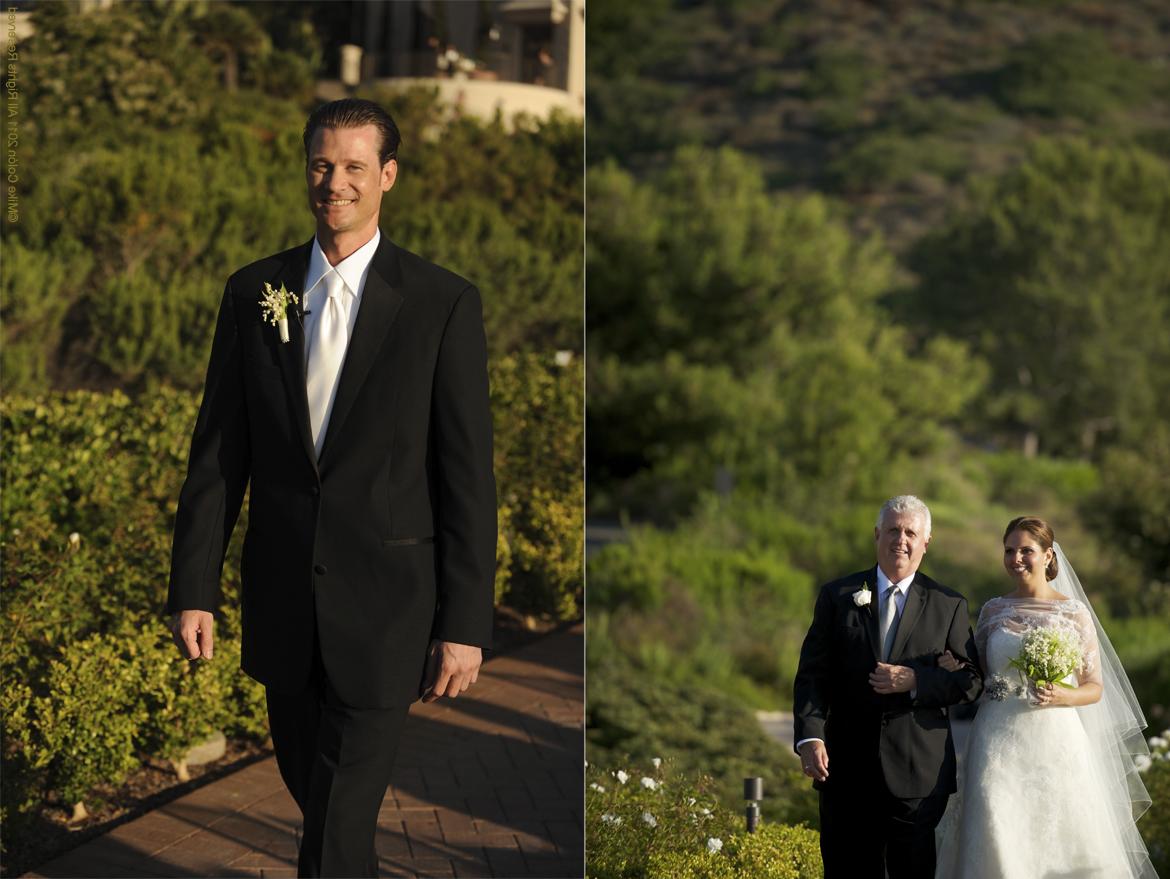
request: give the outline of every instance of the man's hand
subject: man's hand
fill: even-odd
[[[456,697],[477,681],[479,669],[482,663],[482,651],[480,647],[438,640],[433,640],[429,648],[425,675],[422,702],[432,702],[443,696]]]
[[[937,662],[939,667],[947,671],[952,672],[959,670],[962,666],[949,650],[945,650],[938,658]]]
[[[869,682],[876,693],[883,694],[891,694],[911,691],[916,688],[917,683],[915,670],[909,667],[878,662],[876,670],[869,675]]]
[[[817,740],[811,740],[801,744],[799,751],[803,771],[805,775],[822,782],[828,778],[828,769],[829,761],[826,747],[823,741]]]
[[[185,610],[172,615],[171,629],[174,640],[185,658],[191,660],[202,658],[209,660],[213,657],[213,629],[214,619],[212,613],[200,610]]]

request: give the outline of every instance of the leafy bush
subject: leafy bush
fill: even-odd
[[[818,879],[823,876],[817,832],[806,828],[765,823],[753,834],[746,833],[740,816],[711,796],[711,781],[708,777],[668,772],[671,762],[660,760],[654,768],[629,767],[605,770],[592,765],[588,771],[586,842],[589,875],[598,879],[646,879],[761,877],[765,879]]]
[[[579,360],[561,367],[538,355],[518,355],[500,359],[491,366],[492,401],[495,423],[497,493],[501,510],[501,536],[506,545],[508,582],[497,591],[498,599],[520,610],[567,619],[578,617],[583,604],[583,568],[584,500],[583,369]]]
[[[1138,825],[1157,874],[1161,876],[1170,875],[1170,727],[1150,740],[1151,763],[1142,772],[1142,779],[1152,800],[1152,806],[1139,821]]]
[[[1153,72],[1141,63],[1114,52],[1105,38],[1095,31],[1078,30],[1035,37],[1016,47],[999,73],[996,88],[999,99],[1012,111],[1053,116],[1073,116],[1092,120],[1113,109],[1128,107],[1148,96]]]
[[[138,764],[139,729],[148,718],[145,702],[141,699],[142,665],[136,661],[137,646],[133,638],[113,632],[98,634],[68,644],[57,659],[50,659],[41,692],[21,687],[29,703],[10,705],[15,715],[7,721],[9,741],[23,751],[23,757],[34,770],[45,769],[45,784],[56,790],[67,805],[83,801],[91,787],[100,783],[119,784]]]
[[[814,584],[807,574],[795,569],[774,549],[730,539],[725,543],[706,539],[699,529],[686,527],[670,533],[647,528],[632,531],[627,542],[603,548],[589,562],[591,621],[598,621],[602,640],[608,630],[617,644],[661,651],[665,673],[677,680],[706,680],[707,686],[720,686],[763,708],[789,691],[796,664],[796,651]],[[612,613],[608,623],[600,623],[604,612]]]
[[[733,833],[720,849],[709,842],[707,850],[682,852],[674,851],[654,853],[650,858],[649,876],[661,879],[736,879],[819,879],[824,875],[819,846],[819,833],[804,827],[765,824],[754,833]]]
[[[1146,433],[1140,433],[1131,440],[1107,451],[1101,465],[1100,487],[1082,505],[1084,519],[1111,537],[1113,543],[1141,565],[1144,579],[1132,584],[1133,597],[1140,600],[1139,606],[1154,617],[1165,619],[1170,611],[1170,425],[1154,424]]]
[[[794,750],[768,738],[742,698],[721,688],[719,681],[694,674],[681,681],[645,662],[626,656],[613,644],[607,618],[590,616],[587,664],[590,691],[586,709],[588,763],[607,769],[620,769],[631,761],[646,762],[655,757],[665,758],[683,774],[711,776],[711,793],[732,811],[742,809],[742,779],[758,775],[765,779],[765,798],[760,809],[769,820],[792,823],[817,821],[817,798],[808,779],[801,774]]]
[[[863,193],[903,186],[919,175],[930,174],[950,180],[965,171],[969,160],[962,149],[945,140],[928,136],[907,136],[895,133],[878,132],[861,138],[838,158],[829,163],[827,170],[830,177],[839,189],[850,194]]]

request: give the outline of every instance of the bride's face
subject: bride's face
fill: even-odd
[[[1023,530],[1015,530],[1008,536],[1004,546],[1004,566],[1012,580],[1044,584],[1046,580],[1046,568],[1053,555],[1053,549],[1043,549],[1033,535]]]

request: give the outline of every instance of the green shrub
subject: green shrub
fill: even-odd
[[[826,45],[817,51],[808,72],[805,88],[806,95],[813,99],[830,99],[849,102],[859,102],[871,87],[880,77],[880,71],[863,55],[855,50],[830,45]]]
[[[584,450],[583,413],[583,372],[579,359],[559,367],[547,356],[528,354],[500,358],[491,364],[492,403],[495,425],[497,496],[501,507],[500,532],[506,550],[504,558],[508,581],[496,589],[500,600],[522,611],[567,619],[579,617],[583,596],[584,491],[582,473]]]
[[[605,612],[612,612],[614,638],[628,650],[647,648],[641,659],[680,680],[695,678],[724,686],[750,703],[766,708],[789,692],[796,665],[796,645],[803,632],[814,585],[807,574],[793,568],[781,553],[768,546],[733,540],[721,542],[694,528],[685,527],[671,533],[643,527],[630,532],[627,542],[602,548],[589,562],[591,620],[599,621]]]
[[[1139,821],[1138,825],[1157,874],[1161,876],[1170,875],[1170,727],[1157,736],[1150,739],[1151,763],[1142,773],[1142,779],[1152,800],[1152,806]]]
[[[150,652],[144,657],[142,698],[147,709],[145,719],[135,733],[145,751],[173,762],[179,761],[192,745],[203,741],[216,731],[224,728],[231,706],[222,669],[228,667],[234,657],[222,654],[218,646],[227,639],[217,638],[216,656],[210,661],[187,661],[181,658],[167,630],[155,623],[149,643]],[[237,652],[237,664],[232,670],[239,673]]]
[[[1087,461],[1062,459],[1044,456],[1025,457],[1022,453],[1005,451],[981,457],[986,474],[990,477],[989,491],[992,498],[1008,506],[1035,504],[1038,499],[1049,495],[1056,504],[1074,507],[1083,503],[1100,486],[1100,475],[1096,466]]]
[[[1000,101],[1012,111],[1053,116],[1076,116],[1090,121],[1113,109],[1131,106],[1149,95],[1153,72],[1143,64],[1114,52],[1105,38],[1095,31],[1077,30],[1034,37],[1014,49],[997,77],[996,91]]]
[[[754,835],[747,833],[741,816],[712,796],[710,778],[670,772],[671,762],[659,760],[653,769],[649,760],[641,770],[636,766],[604,769],[591,765],[588,771],[586,838],[588,875],[597,879],[735,879],[753,877],[768,879],[819,879],[823,874],[819,849],[819,833],[808,828],[763,823]]]
[[[712,852],[713,846],[697,852],[656,852],[650,856],[647,876],[656,879],[718,879],[738,877],[745,879],[821,879],[824,874],[819,845],[819,833],[808,828],[783,825],[764,824],[754,833],[741,832],[730,835],[722,847]]]
[[[621,768],[630,761],[645,763],[657,756],[667,760],[682,774],[711,776],[711,794],[731,810],[742,809],[742,779],[757,775],[765,778],[765,799],[760,808],[767,819],[788,823],[816,821],[817,799],[808,779],[801,775],[793,748],[766,737],[754,713],[738,694],[728,693],[719,680],[694,674],[681,681],[617,651],[604,618],[599,626],[591,614],[587,662],[589,694],[586,710],[588,763],[608,770]]]
[[[908,136],[896,133],[879,132],[865,136],[828,165],[827,172],[837,187],[848,194],[854,194],[885,190],[907,184],[919,175],[930,174],[949,180],[956,178],[969,165],[969,157],[958,147],[948,140],[929,136]]]
[[[92,787],[100,783],[118,785],[138,764],[136,749],[138,730],[148,717],[141,695],[143,665],[137,661],[139,645],[127,630],[94,635],[66,645],[59,658],[50,661],[42,692],[25,691],[31,698],[25,722],[16,724],[9,731],[31,768],[45,770],[45,781],[68,805],[83,801]]]

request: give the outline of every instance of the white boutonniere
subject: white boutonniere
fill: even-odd
[[[851,595],[856,606],[863,607],[870,605],[872,594],[867,582],[863,582],[862,588]]]
[[[298,300],[296,294],[286,290],[283,282],[279,290],[274,290],[270,283],[265,282],[261,298],[262,313],[264,320],[278,327],[281,343],[289,342],[287,315],[287,308]]]

